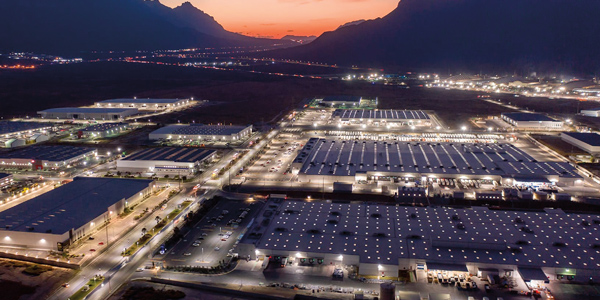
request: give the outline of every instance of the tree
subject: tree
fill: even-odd
[[[168,173],[167,175],[164,175],[165,180],[166,179],[169,178],[169,177]]]
[[[141,233],[142,231],[142,236],[143,236],[147,233],[147,229],[146,228],[142,228]]]
[[[161,221],[161,217],[160,216],[156,216],[155,220],[157,223],[157,224]]]

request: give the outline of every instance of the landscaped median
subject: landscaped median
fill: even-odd
[[[91,293],[99,286],[101,285],[104,280],[104,277],[100,276],[94,276],[93,278],[89,280],[87,284],[85,285],[71,296],[68,300],[81,300],[83,299]]]
[[[121,253],[124,256],[132,256],[141,248],[146,244],[168,224],[168,222],[172,221],[186,208],[193,202],[190,201],[184,201],[180,206],[169,213],[165,219],[156,218],[157,223],[152,229],[148,230],[142,230],[142,237]]]

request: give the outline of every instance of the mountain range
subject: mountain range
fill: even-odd
[[[262,46],[283,42],[279,40],[261,39],[249,37],[227,31],[213,18],[187,2],[173,9],[162,4],[156,0],[3,0],[0,5],[0,51],[39,52],[57,54],[75,53],[80,51],[101,50],[139,50],[172,49],[195,47],[252,46]],[[283,43],[295,44],[289,40]]]
[[[268,52],[264,56],[296,59],[348,65],[434,71],[510,71],[583,72],[588,73],[600,71],[600,23],[597,19],[597,14],[600,10],[600,1],[595,0],[401,0],[395,10],[384,17],[349,26],[344,26],[334,31],[325,33],[310,44]]]

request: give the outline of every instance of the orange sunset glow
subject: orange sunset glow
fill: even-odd
[[[279,38],[286,35],[319,35],[324,32],[334,30],[340,25],[352,21],[363,19],[372,19],[384,16],[397,6],[399,0],[188,0],[195,6],[210,15],[226,29],[230,31],[252,36]],[[184,0],[160,0],[164,4],[171,7],[179,6]]]

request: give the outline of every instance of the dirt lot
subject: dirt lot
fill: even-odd
[[[7,259],[0,259],[0,288],[2,292],[1,300],[26,300],[30,299],[32,300],[43,299],[54,290],[58,288],[66,281],[74,275],[73,270],[61,268],[44,266]],[[26,270],[35,272],[29,272],[32,274],[42,273],[38,275],[26,274]]]

